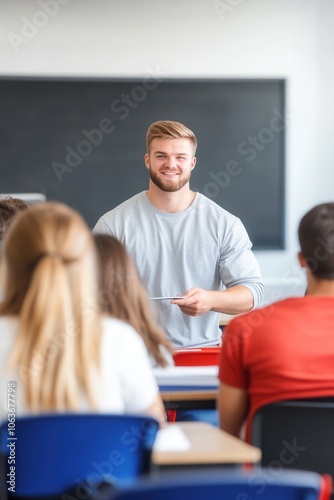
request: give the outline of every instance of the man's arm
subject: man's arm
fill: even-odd
[[[237,219],[221,245],[219,263],[219,273],[221,281],[227,290],[231,290],[235,287],[243,286],[249,290],[253,297],[253,303],[252,308],[258,308],[261,304],[263,297],[263,282],[261,276],[261,271],[256,258],[252,250],[252,245],[246,230],[241,221]],[[246,312],[245,310],[240,312]]]
[[[236,285],[225,290],[217,291],[208,291],[197,288],[193,288],[189,290],[184,294],[184,298],[173,300],[172,303],[178,305],[183,313],[188,315],[195,316],[202,315],[209,311],[212,311],[229,314],[238,314],[246,312],[252,309],[254,305],[253,293],[247,287],[240,285]]]
[[[240,433],[248,411],[248,398],[246,390],[231,386],[221,382],[219,389],[217,405],[218,407],[220,427],[223,430],[237,437],[240,437]]]

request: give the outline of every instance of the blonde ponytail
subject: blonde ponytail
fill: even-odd
[[[82,405],[82,396],[85,396],[91,408],[96,409],[97,405],[93,383],[98,373],[101,336],[101,321],[97,303],[96,266],[94,246],[90,232],[80,215],[64,205],[55,203],[48,203],[34,207],[20,218],[11,230],[3,256],[7,267],[8,285],[5,289],[4,301],[1,307],[1,314],[19,314],[19,327],[15,344],[8,363],[9,370],[19,370],[20,378],[23,383],[26,405],[32,412],[45,411],[74,411]],[[20,282],[13,285],[12,278],[18,279],[17,270],[18,261],[22,272]],[[25,237],[25,253],[20,251],[19,241]]]

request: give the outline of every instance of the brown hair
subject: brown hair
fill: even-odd
[[[0,198],[0,240],[2,240],[7,229],[10,223],[16,214],[21,211],[29,207],[29,205],[24,201],[18,198],[13,198],[8,196],[4,198]]]
[[[300,244],[301,252],[306,261],[309,268],[313,275],[321,279],[334,280],[334,203],[330,202],[317,205],[303,216],[299,224],[298,235]]]
[[[157,138],[162,139],[189,139],[193,147],[193,153],[195,156],[197,145],[197,140],[195,134],[191,130],[181,123],[174,121],[157,121],[150,125],[147,132],[146,137],[146,143],[147,153],[149,154],[152,141]]]
[[[10,356],[8,368],[17,370],[23,383],[26,406],[32,411],[51,410],[59,411],[74,410],[80,407],[82,394],[86,394],[90,407],[97,408],[95,392],[92,382],[92,377],[98,370],[101,331],[99,307],[97,303],[97,287],[96,278],[97,268],[95,247],[90,230],[80,214],[63,204],[47,202],[35,205],[18,215],[11,225],[4,241],[3,254],[5,273],[4,297],[0,307],[0,314],[19,316],[19,327],[13,350]]]
[[[168,362],[161,351],[161,345],[169,352],[172,352],[172,347],[170,343],[167,339],[163,330],[155,320],[151,310],[147,293],[142,284],[133,262],[122,243],[114,237],[108,234],[101,234],[95,233],[94,237],[98,255],[99,255],[101,267],[100,272],[100,303],[103,311],[111,315],[128,323],[140,334],[144,341],[148,351],[156,361],[157,365],[166,366]]]

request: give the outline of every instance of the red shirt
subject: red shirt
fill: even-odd
[[[249,398],[246,439],[250,441],[250,428],[253,417],[257,409],[271,402],[288,399],[334,396],[334,297],[307,296],[300,298],[290,298],[240,316],[231,321],[224,332],[220,361],[219,376],[220,381],[231,386],[247,390]]]

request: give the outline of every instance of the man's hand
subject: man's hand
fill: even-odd
[[[197,288],[192,288],[183,295],[183,298],[173,300],[171,303],[178,305],[183,313],[192,316],[198,316],[204,314],[210,310],[212,306],[212,301],[210,298],[212,292]]]
[[[172,300],[171,303],[179,306],[179,307],[183,313],[192,316],[198,316],[206,313],[211,310],[212,311],[234,315],[235,314],[240,314],[249,311],[254,306],[253,296],[250,290],[244,286],[240,285],[237,285],[224,290],[214,291],[210,291],[198,288],[191,288],[185,293],[182,298]]]

